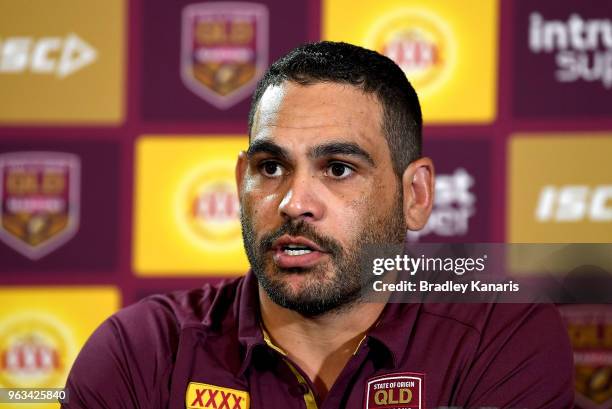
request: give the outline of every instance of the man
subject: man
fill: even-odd
[[[564,328],[554,308],[542,305],[422,304],[365,303],[362,296],[358,257],[369,243],[402,243],[407,229],[418,230],[424,226],[432,209],[434,169],[430,159],[421,157],[421,114],[417,96],[402,72],[392,61],[374,52],[344,43],[323,42],[299,47],[271,66],[256,90],[249,119],[250,146],[239,155],[236,168],[245,248],[252,268],[246,276],[215,287],[206,286],[198,290],[151,297],[112,316],[91,337],[73,366],[67,386],[71,402],[65,408],[335,408],[432,408],[437,407],[572,408],[572,357]]]

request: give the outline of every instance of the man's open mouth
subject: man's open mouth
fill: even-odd
[[[279,267],[283,268],[310,267],[317,263],[327,252],[314,242],[301,236],[295,236],[284,235],[274,242],[272,248],[274,260]]]
[[[323,252],[327,252],[314,242],[302,236],[290,236],[285,234],[275,241],[272,246],[272,250],[278,251],[280,250],[290,255],[300,255],[309,253],[314,251]]]

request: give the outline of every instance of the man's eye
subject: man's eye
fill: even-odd
[[[260,165],[260,170],[264,176],[269,177],[278,177],[283,175],[283,169],[281,165],[277,162],[272,161],[268,161],[263,163]]]
[[[354,169],[347,165],[343,163],[333,163],[328,166],[327,171],[327,175],[337,179],[343,179],[351,175],[354,171]]]

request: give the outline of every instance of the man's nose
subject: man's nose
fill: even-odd
[[[325,207],[319,191],[321,187],[317,178],[304,172],[302,174],[296,173],[290,182],[290,185],[283,198],[279,206],[279,211],[282,217],[290,220],[303,218],[311,221],[320,220],[323,216]]]

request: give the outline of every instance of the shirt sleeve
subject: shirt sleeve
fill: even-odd
[[[490,311],[486,319],[475,355],[457,395],[459,405],[465,408],[519,408],[534,409],[543,408],[570,409],[574,407],[573,357],[568,334],[555,306],[548,304],[519,305],[515,304],[496,304]]]
[[[92,335],[82,349],[73,365],[67,381],[68,402],[62,405],[62,409],[112,409],[161,408],[163,402],[167,402],[169,391],[168,381],[178,340],[178,331],[170,313],[158,303],[150,301],[143,301],[119,312],[105,321]]]

